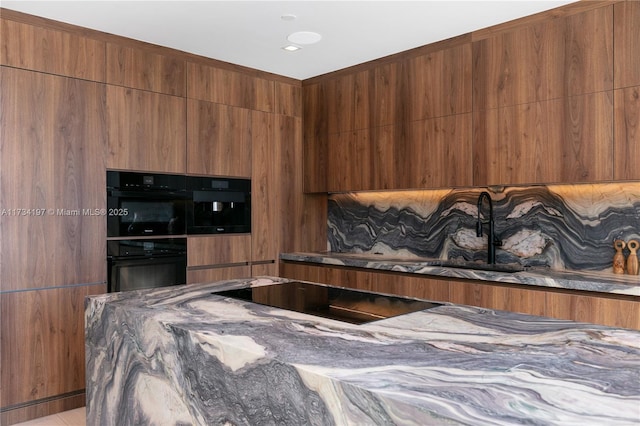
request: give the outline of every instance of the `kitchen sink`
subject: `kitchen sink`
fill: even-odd
[[[438,266],[452,268],[466,269],[481,270],[512,273],[524,271],[526,269],[523,265],[516,263],[490,264],[484,262],[457,260],[442,260]]]
[[[275,307],[355,324],[362,324],[436,307],[442,304],[423,300],[344,288],[327,285],[295,281],[262,286],[212,292],[213,295],[233,298],[268,306]]]
[[[393,256],[380,254],[362,253],[340,253],[332,252],[328,255],[333,258],[341,258],[346,259],[388,263],[399,265],[412,265],[419,264],[423,266],[428,266],[452,268],[465,269],[482,270],[500,272],[512,273],[524,271],[526,268],[522,265],[518,263],[501,263],[491,264],[481,261],[475,261],[460,259],[443,259],[423,257]]]

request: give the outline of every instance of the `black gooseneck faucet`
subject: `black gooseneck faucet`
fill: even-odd
[[[478,212],[476,228],[478,238],[483,236],[483,223],[489,223],[488,242],[488,251],[487,260],[488,264],[495,264],[495,252],[496,246],[501,246],[502,244],[501,240],[497,239],[495,235],[494,222],[493,207],[492,200],[489,193],[483,190],[479,196],[477,202],[477,208]],[[489,218],[488,222],[483,222],[481,219],[481,209],[484,198],[488,201],[489,207]]]

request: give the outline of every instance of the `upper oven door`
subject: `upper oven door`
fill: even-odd
[[[107,193],[107,233],[108,237],[146,236],[153,235],[184,235],[186,231],[186,193],[182,191],[158,190],[127,190],[109,189]]]

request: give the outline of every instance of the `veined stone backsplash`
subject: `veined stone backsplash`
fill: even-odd
[[[328,249],[335,252],[368,253],[447,259],[486,260],[488,224],[483,226],[483,237],[476,237],[477,198],[484,189],[492,195],[496,235],[503,243],[496,251],[496,262],[501,263],[518,263],[528,266],[548,266],[554,269],[589,270],[611,271],[614,239],[640,239],[640,182],[620,183],[436,190],[346,193],[330,195],[328,207]],[[481,209],[483,219],[487,219],[489,208],[486,200]]]

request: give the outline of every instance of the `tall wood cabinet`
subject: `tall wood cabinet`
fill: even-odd
[[[615,125],[614,144],[614,179],[618,180],[631,179],[640,179],[640,171],[637,160],[640,156],[640,53],[640,25],[640,2],[627,1],[614,4],[614,107],[614,119]]]
[[[2,416],[0,420],[4,424],[79,406],[84,403],[84,296],[105,292],[106,224],[103,216],[86,215],[84,211],[105,208],[104,190],[105,182],[103,149],[106,139],[104,112],[106,97],[105,84],[2,66],[0,72],[0,207],[0,360],[2,366],[0,378]]]
[[[10,211],[0,216],[0,424],[11,424],[84,405],[84,296],[106,292],[106,221],[104,216],[84,214],[105,208],[106,169],[253,178],[254,204],[253,234],[188,236],[188,282],[201,282],[278,273],[278,252],[312,249],[326,243],[326,201],[321,197],[302,198],[302,141],[301,137],[302,89],[297,81],[172,50],[2,9],[0,28],[0,207]]]

